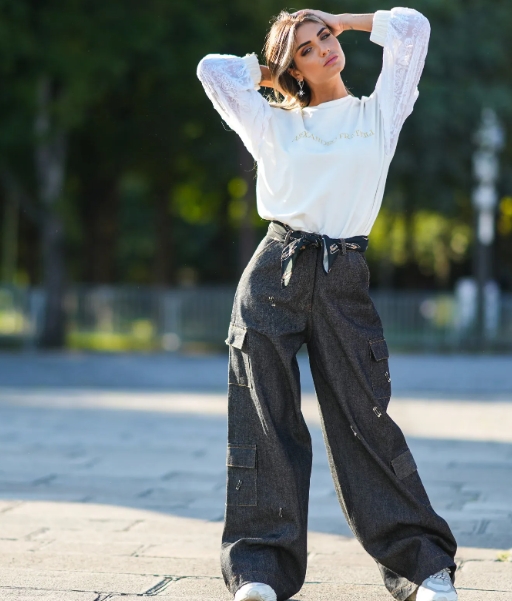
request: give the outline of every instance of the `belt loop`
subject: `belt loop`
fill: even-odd
[[[340,239],[341,243],[341,254],[344,255],[346,254],[346,242],[344,238],[342,238]]]

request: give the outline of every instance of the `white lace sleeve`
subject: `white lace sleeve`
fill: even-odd
[[[414,9],[402,7],[395,7],[390,10],[377,10],[374,15],[372,31],[370,35],[370,41],[383,46],[383,62],[382,69],[376,84],[375,90],[383,118],[385,137],[385,153],[394,152],[401,129],[405,120],[411,113],[419,94],[417,86],[424,67],[430,34],[430,23],[423,14]]]
[[[197,75],[213,105],[227,125],[237,133],[252,156],[257,160],[259,156],[259,148],[269,122],[272,112],[267,100],[257,91],[260,87],[261,73],[257,55],[253,53],[242,57],[226,54],[207,54],[199,63],[197,67]]]

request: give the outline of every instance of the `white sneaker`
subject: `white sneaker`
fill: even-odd
[[[266,584],[254,582],[256,583],[248,583],[242,586],[235,594],[234,601],[277,601],[276,594],[272,587]]]
[[[416,601],[458,601],[458,596],[451,580],[449,567],[442,570],[424,580],[422,584],[416,591]]]

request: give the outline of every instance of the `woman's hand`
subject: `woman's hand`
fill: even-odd
[[[354,30],[372,32],[373,24],[374,13],[355,14],[351,13],[344,13],[336,15],[313,9],[303,9],[291,14],[295,16],[305,12],[314,14],[323,20],[337,38],[343,31]]]
[[[302,13],[311,13],[317,16],[325,22],[327,26],[331,29],[332,33],[337,37],[345,30],[344,18],[348,14],[344,14],[334,15],[323,11],[312,9],[303,9],[292,13],[293,16],[297,16]]]

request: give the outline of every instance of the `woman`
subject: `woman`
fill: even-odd
[[[355,536],[377,563],[387,589],[396,600],[456,601],[454,584],[456,542],[446,522],[433,511],[403,434],[386,412],[391,393],[387,346],[379,316],[369,295],[369,272],[364,252],[382,201],[386,177],[400,131],[419,94],[417,86],[424,64],[430,32],[429,20],[415,9],[398,7],[369,14],[329,14],[315,9],[277,15],[264,44],[267,66],[260,66],[256,55],[209,54],[200,61],[196,72],[209,98],[225,122],[237,132],[257,163],[257,206],[260,217],[270,221],[268,230],[243,272],[235,296],[228,333],[229,357],[227,473],[226,509],[221,552],[221,568],[226,585],[237,601],[282,601],[294,595],[303,585],[306,573],[308,501],[312,456],[310,435],[301,412],[297,351],[306,343],[320,411],[330,467],[340,505]],[[383,67],[371,96],[358,98],[349,93],[340,75],[346,60],[337,36],[350,29],[370,32],[370,41],[383,46]],[[262,85],[275,90],[276,100],[270,102],[257,91]]]

